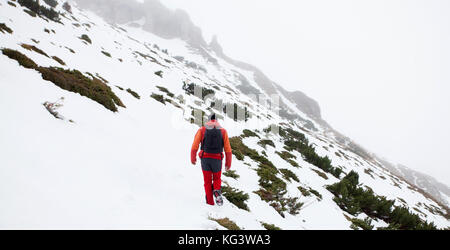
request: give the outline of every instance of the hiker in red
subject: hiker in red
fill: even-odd
[[[220,206],[223,204],[223,200],[221,192],[221,184],[222,162],[224,155],[223,151],[225,151],[225,166],[226,172],[231,168],[232,152],[227,132],[216,120],[215,114],[210,116],[210,121],[205,124],[205,126],[201,127],[196,134],[191,150],[191,163],[195,165],[197,160],[197,152],[201,143],[199,155],[201,162],[204,179],[204,185],[206,196],[206,202],[210,205],[214,205],[214,199],[215,197],[216,204]]]

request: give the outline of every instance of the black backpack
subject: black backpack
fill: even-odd
[[[206,153],[214,154],[218,154],[223,152],[224,144],[221,129],[218,129],[214,127],[215,128],[209,129],[205,129],[205,133],[201,149]]]

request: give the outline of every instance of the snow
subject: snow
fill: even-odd
[[[89,23],[92,28],[74,26],[75,20],[62,18],[64,25],[30,16],[18,8],[3,3],[0,7],[0,22],[13,29],[13,35],[0,33],[0,48],[16,49],[42,66],[61,66],[54,60],[20,47],[21,43],[33,44],[51,56],[57,56],[67,63],[64,68],[97,74],[108,80],[108,84],[126,106],[113,113],[94,101],[75,93],[66,91],[43,79],[38,72],[21,67],[17,62],[0,54],[0,204],[0,229],[225,229],[210,218],[228,218],[244,229],[263,229],[261,222],[273,224],[283,229],[349,229],[351,223],[344,217],[345,212],[337,206],[326,186],[340,181],[331,175],[325,180],[313,171],[319,169],[303,160],[299,153],[293,152],[301,168],[295,168],[274,152],[283,150],[283,144],[277,135],[260,133],[260,137],[274,140],[276,149],[269,146],[265,149],[257,144],[259,139],[252,137],[243,140],[247,146],[260,152],[264,149],[276,167],[292,170],[301,180],[287,182],[288,197],[299,197],[304,204],[298,216],[288,214],[283,218],[254,192],[260,188],[256,171],[258,164],[247,157],[242,162],[234,158],[232,167],[241,177],[237,180],[223,176],[223,182],[249,194],[248,205],[250,212],[240,209],[226,201],[223,207],[211,207],[204,203],[203,179],[199,163],[194,167],[190,162],[190,149],[197,126],[186,122],[190,115],[190,106],[196,107],[195,97],[187,96],[181,88],[184,81],[194,82],[203,86],[227,86],[236,93],[217,92],[217,97],[226,101],[248,102],[250,112],[260,115],[260,119],[253,117],[246,123],[233,121],[227,117],[221,122],[231,136],[239,136],[244,128],[261,130],[272,124],[288,123],[272,111],[262,106],[235,88],[239,84],[234,74],[238,72],[246,77],[254,87],[260,89],[249,72],[238,68],[218,59],[218,65],[210,64],[184,42],[178,39],[167,40],[134,27],[122,26],[126,31],[110,25],[91,12],[80,10],[73,5],[73,14],[81,24]],[[403,198],[411,208],[416,207],[439,227],[449,227],[449,221],[424,209],[418,203],[439,206],[419,193],[408,188],[408,184],[398,179],[399,187],[394,185],[391,175],[383,169],[347,150],[315,124],[320,131],[305,133],[310,142],[315,144],[318,155],[329,157],[334,165],[344,167],[345,173],[354,170],[360,174],[360,182],[372,188],[374,192],[392,199]],[[149,97],[153,93],[161,93],[155,86],[162,86],[186,100],[181,110],[168,103],[164,105]],[[42,105],[47,101],[53,102],[64,96],[64,106],[57,110],[66,120],[55,119]],[[208,73],[191,69],[171,56],[181,56],[204,67]],[[303,197],[297,186],[316,189],[323,196],[320,201],[314,196]],[[125,91],[118,90],[115,85],[135,91],[142,97],[138,100]],[[136,51],[153,56],[160,64],[154,63],[137,55]],[[87,33],[92,40],[92,44],[86,44],[78,37]],[[310,119],[289,102],[285,102],[303,117]],[[349,160],[334,154],[339,150],[347,154]],[[154,48],[155,44],[169,51],[167,55]],[[364,169],[372,169],[374,178],[365,173]],[[163,70],[163,79],[153,73]],[[374,222],[375,227],[387,225],[383,222]],[[102,55],[101,50],[110,53],[112,58]],[[45,28],[56,32],[45,33]],[[76,51],[71,53],[67,47]]]

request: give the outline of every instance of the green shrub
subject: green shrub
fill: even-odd
[[[159,76],[159,77],[163,78],[163,71],[158,71],[154,73],[156,74],[155,75]]]
[[[23,44],[21,44],[21,47],[30,51],[33,51],[42,55],[46,57],[49,57],[46,53],[33,45]]]
[[[315,169],[310,169],[313,171],[322,178],[326,180],[328,180],[328,176],[323,172]]]
[[[126,90],[126,91],[131,94],[131,95],[137,99],[141,99],[140,98],[139,94],[129,88]]]
[[[372,220],[369,218],[367,218],[363,220],[355,218],[351,219],[352,224],[351,227],[352,229],[357,230],[360,228],[364,230],[373,230],[374,226],[372,224]]]
[[[228,201],[237,206],[238,208],[243,209],[249,211],[249,209],[246,203],[246,202],[249,198],[249,196],[248,194],[231,187],[227,186],[223,186],[222,189],[222,194],[226,197]]]
[[[230,170],[223,173],[223,175],[227,177],[233,178],[234,179],[238,179],[240,177],[236,172],[235,170]]]
[[[243,132],[242,138],[253,137],[261,138],[256,134],[256,133],[250,130],[246,129],[244,129]]]
[[[295,158],[297,157],[292,154],[286,151],[278,152],[277,150],[276,154],[277,154],[283,159],[289,163],[293,166],[295,167],[299,167],[298,163],[295,161],[291,159],[297,159]]]
[[[299,180],[297,176],[292,171],[288,169],[280,169],[279,171],[281,172],[283,176],[286,180],[291,181],[292,179],[298,182],[299,182]]]
[[[59,63],[60,64],[64,66],[67,64],[61,59],[56,56],[52,56],[52,60],[53,59]]]
[[[215,221],[222,226],[228,229],[229,230],[241,230],[235,223],[228,218],[217,219],[211,218],[210,219],[214,221]]]
[[[168,90],[167,88],[159,86],[156,86],[160,91],[166,93],[169,97],[174,98],[175,95]]]
[[[37,14],[35,12],[31,11],[28,9],[24,9],[23,11],[32,17],[37,17]]]
[[[58,3],[56,0],[44,0],[45,3],[54,8],[55,7],[59,4]]]
[[[152,93],[152,95],[150,97],[154,99],[159,102],[160,102],[165,105],[165,100],[163,95],[159,95],[159,94]]]
[[[125,107],[121,101],[114,93],[109,86],[97,78],[90,79],[77,70],[66,70],[61,68],[53,67],[45,68],[47,67],[38,67],[36,70],[42,74],[42,78],[52,82],[59,87],[70,92],[74,92],[91,99],[102,105],[106,108],[114,112],[118,112],[117,106]]]
[[[295,198],[289,198],[285,200],[287,207],[289,208],[288,211],[291,215],[295,215],[299,214],[300,209],[303,207],[304,203],[300,202],[298,202],[298,197],[293,197]]]
[[[44,16],[48,18],[53,21],[58,22],[60,21],[59,15],[60,14],[51,8],[47,8],[39,4],[39,1],[35,0],[18,0],[18,3],[22,6],[26,7],[27,8],[34,13],[40,15]]]
[[[309,192],[313,194],[320,200],[322,200],[322,195],[317,191],[311,188],[310,187]]]
[[[79,38],[79,39],[83,40],[90,44],[92,44],[92,41],[88,35],[84,34]]]
[[[270,230],[274,231],[275,230],[282,230],[282,229],[278,227],[273,224],[269,224],[267,223],[261,222],[261,224],[266,230]]]
[[[16,4],[15,4],[12,2],[9,1],[7,2],[10,6],[17,7]]]
[[[215,91],[214,90],[199,86],[193,83],[188,84],[185,82],[184,81],[182,89],[189,95],[195,95],[195,90],[196,88],[200,88],[201,90],[201,97],[202,101],[206,96],[211,95],[215,95]]]
[[[26,68],[33,69],[37,68],[38,66],[36,63],[25,55],[15,50],[4,48],[6,49],[2,49],[2,53],[11,59],[15,60],[22,66]]]
[[[4,23],[0,23],[0,32],[4,33],[6,32],[10,34],[14,33],[12,32],[14,31],[10,28]]]
[[[303,194],[302,195],[306,197],[311,195],[311,194],[307,189],[300,186],[298,187],[299,191]]]
[[[271,146],[275,148],[275,145],[273,141],[266,139],[262,139],[264,140],[260,140],[258,143],[258,145],[263,146],[261,147],[266,148],[266,144],[267,145]]]
[[[394,206],[394,200],[388,200],[383,196],[376,196],[370,188],[366,190],[360,187],[359,186],[359,176],[356,172],[352,171],[339,182],[327,187],[328,190],[335,195],[334,200],[337,204],[342,209],[354,215],[363,212],[369,216],[374,218],[378,218],[390,224],[386,229],[396,229],[409,230],[413,229],[420,230],[433,230],[437,228],[433,223],[429,223],[420,219],[418,215],[412,213],[405,207],[398,207]]]
[[[111,57],[111,54],[105,51],[101,51],[101,54],[102,52],[105,56],[110,57]]]

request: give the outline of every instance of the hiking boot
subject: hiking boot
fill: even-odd
[[[215,190],[214,189],[213,194],[215,198],[216,203],[218,206],[222,206],[223,204],[223,198],[220,190]]]

